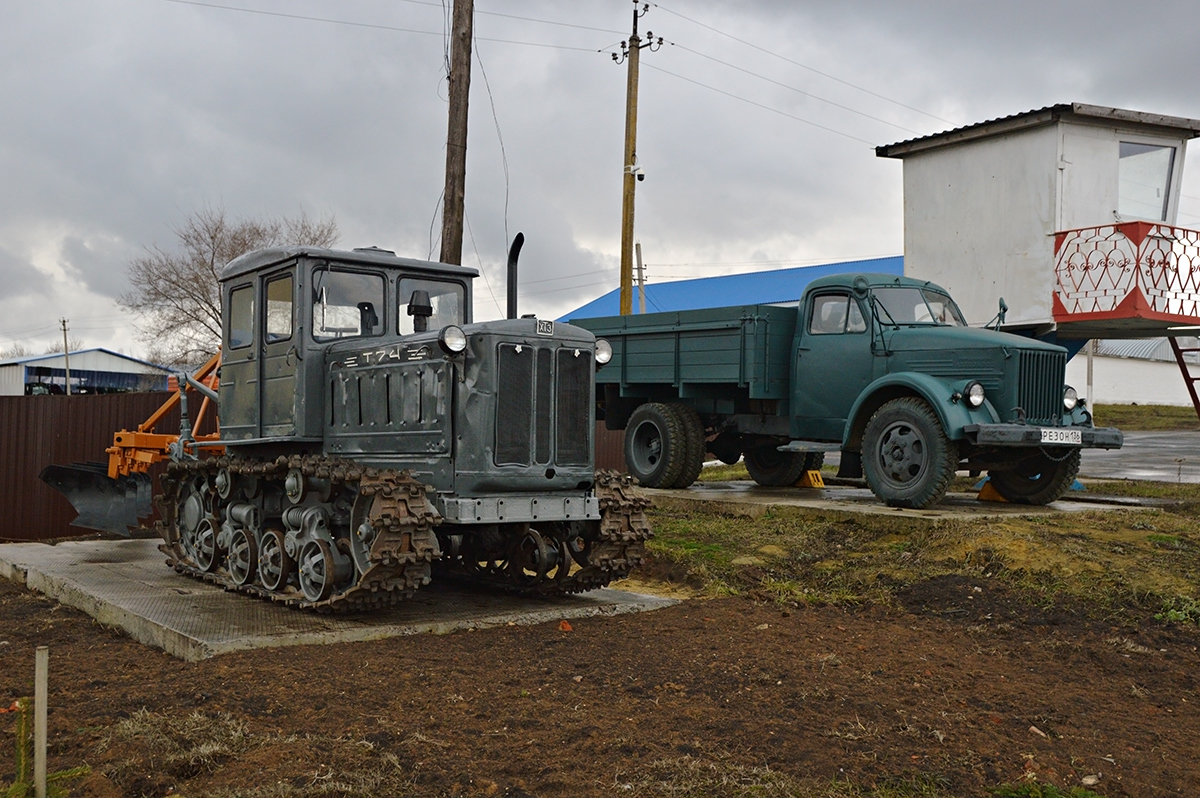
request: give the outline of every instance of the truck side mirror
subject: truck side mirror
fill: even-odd
[[[407,309],[407,314],[413,317],[414,332],[426,332],[428,328],[428,320],[433,314],[433,309],[428,291],[416,288],[412,293]]]

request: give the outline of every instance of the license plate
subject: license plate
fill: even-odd
[[[1082,434],[1081,430],[1075,429],[1061,429],[1043,428],[1041,431],[1041,443],[1046,444],[1055,444],[1078,445],[1082,445]]]

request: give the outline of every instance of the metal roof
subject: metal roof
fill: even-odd
[[[903,277],[903,256],[888,257],[667,282],[646,284],[646,313],[757,304],[774,304],[798,301],[806,286],[812,281],[822,277],[853,272],[881,273]],[[590,318],[619,315],[619,287],[560,317],[560,321],[576,318]],[[635,309],[639,306],[638,291],[635,285],[633,302]]]
[[[1175,363],[1175,357],[1167,338],[1152,338],[1148,339],[1097,339],[1097,356],[1117,357],[1168,362]],[[1177,340],[1182,348],[1198,348],[1198,339],[1189,337],[1179,337]],[[1193,363],[1200,363],[1200,355],[1196,353],[1184,352],[1185,361]]]
[[[220,279],[224,281],[255,270],[300,256],[359,264],[372,264],[387,268],[406,268],[444,273],[452,273],[471,277],[478,276],[479,272],[473,268],[400,257],[391,251],[373,247],[356,249],[349,251],[303,246],[270,248],[248,252],[229,262],[221,271]]]
[[[902,158],[906,156],[946,146],[1055,123],[1062,119],[1100,121],[1110,123],[1132,124],[1141,127],[1152,127],[1185,133],[1188,138],[1200,137],[1200,119],[1178,117],[1079,103],[1059,104],[973,124],[934,134],[876,147],[877,157]]]
[[[99,353],[160,370],[164,373],[169,373],[170,369],[164,366],[110,350],[102,347],[70,351],[69,356],[76,356],[91,353]],[[19,357],[0,361],[0,366],[23,364],[52,359],[61,359],[63,355],[62,351],[42,354]]]

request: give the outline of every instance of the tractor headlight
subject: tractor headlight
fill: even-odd
[[[964,400],[971,408],[978,408],[983,404],[985,397],[985,390],[982,384],[977,381],[973,381],[966,386],[963,392]]]
[[[598,338],[595,343],[595,361],[600,366],[607,364],[611,359],[613,354],[613,350],[611,345],[606,339]]]
[[[439,345],[447,354],[452,355],[458,354],[464,351],[467,345],[467,338],[463,330],[459,327],[455,325],[450,325],[441,329],[439,333],[438,340]]]
[[[1063,396],[1063,403],[1065,410],[1069,412],[1074,410],[1079,402],[1078,392],[1071,386],[1066,386]]]

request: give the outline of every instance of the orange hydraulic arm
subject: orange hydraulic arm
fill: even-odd
[[[151,465],[168,457],[171,446],[179,441],[179,434],[155,433],[155,426],[164,416],[180,403],[180,395],[189,387],[181,381],[177,391],[134,431],[124,430],[114,433],[113,445],[105,451],[109,455],[108,476],[113,479],[133,473],[146,473]],[[196,381],[215,391],[219,384],[217,372],[220,362],[220,355],[216,354],[191,377]],[[192,422],[192,429],[199,429],[209,409],[210,399],[205,396]],[[209,443],[221,440],[219,431],[211,435],[197,436],[193,439],[197,443]],[[223,447],[205,446],[210,451],[221,454]]]

